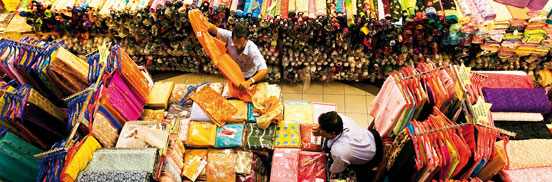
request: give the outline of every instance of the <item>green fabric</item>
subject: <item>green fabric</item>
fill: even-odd
[[[37,175],[38,177],[39,165],[38,160],[33,157],[36,154],[43,152],[43,151],[36,147],[19,138],[11,133],[7,133],[0,141],[0,181],[12,181],[17,182],[36,181]]]
[[[267,149],[272,150],[274,147],[274,140],[275,132],[276,128],[275,125],[271,125],[266,129],[264,130],[258,127],[256,123],[248,123],[247,126],[247,141],[246,145],[248,149]]]
[[[157,148],[147,148],[145,149],[100,149],[93,153],[93,157],[92,159],[84,171],[91,172],[118,172],[123,171],[142,172],[146,172],[152,174],[154,173],[154,166],[157,159]]]

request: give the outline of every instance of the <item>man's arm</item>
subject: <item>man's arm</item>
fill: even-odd
[[[218,29],[218,27],[211,23],[208,23],[208,31],[212,34],[217,35]]]
[[[331,173],[338,173],[342,172],[347,168],[348,164],[344,161],[342,160],[340,156],[337,156],[332,154],[333,162],[331,165],[330,170]]]

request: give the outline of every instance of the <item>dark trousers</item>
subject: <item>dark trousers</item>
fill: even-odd
[[[373,181],[375,177],[375,172],[372,170],[380,164],[383,158],[383,147],[382,140],[379,134],[376,130],[368,130],[373,134],[376,146],[376,153],[373,159],[369,162],[365,164],[361,165],[350,165],[349,167],[353,170],[355,171],[357,179],[358,182],[368,182]]]

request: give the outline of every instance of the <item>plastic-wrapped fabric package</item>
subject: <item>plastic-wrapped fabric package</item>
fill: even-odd
[[[215,146],[216,139],[217,129],[216,125],[209,123],[191,122],[190,124],[188,140],[186,144],[189,146],[194,147],[211,147]]]
[[[168,123],[145,121],[128,121],[124,126],[121,132],[117,141],[116,148],[145,148],[149,145],[155,147],[159,149],[164,149],[166,145],[169,134],[169,128],[167,124]]]
[[[222,94],[224,89],[224,84],[222,83],[210,83],[209,86],[216,92],[220,94]]]
[[[246,121],[248,116],[248,107],[246,102],[239,100],[229,100],[229,101],[237,110],[236,114],[233,115],[229,122],[234,123],[238,122],[238,123]]]
[[[299,169],[299,157],[300,149],[284,149],[276,148],[274,151],[271,171],[270,182],[297,182],[298,178]]]
[[[300,127],[301,132],[302,148],[303,151],[313,151],[317,152],[322,150],[322,140],[323,140],[321,136],[314,136],[312,133],[312,129],[317,125],[315,124],[301,124]]]
[[[237,177],[236,182],[255,182],[255,167],[257,159],[256,158],[254,154],[253,153],[251,160],[251,164],[249,167],[249,172],[246,174],[240,174],[238,171],[238,169],[236,169]],[[239,152],[238,155],[238,162],[240,161],[239,156]]]
[[[232,153],[227,153],[209,152],[208,156],[209,160],[207,167],[207,182],[225,182],[236,181],[236,174],[234,168],[235,163],[236,159],[236,154]]]
[[[214,123],[218,126],[223,126],[226,122],[230,120],[237,110],[231,103],[210,87],[204,86],[199,88],[197,92],[193,95],[191,97],[194,102],[198,104],[211,120]]]
[[[241,174],[247,174],[251,173],[253,158],[253,154],[252,152],[244,151],[237,151],[237,160],[234,168],[235,168],[236,173]]]
[[[286,101],[284,107],[284,120],[291,121],[298,121],[302,124],[310,124],[314,122],[313,115],[314,115],[314,111],[313,106],[310,102],[306,101]]]
[[[198,104],[194,102],[191,108],[191,112],[190,119],[193,121],[211,121],[211,120],[203,110]]]
[[[177,104],[171,104],[169,107],[168,111],[169,117],[174,116],[178,117],[179,119],[183,119],[190,118],[191,112],[192,104],[185,105],[181,106]]]
[[[208,150],[206,149],[187,149],[184,157],[185,165],[186,166],[184,170],[183,169],[183,173],[187,173],[186,172],[191,169],[187,169],[194,160],[194,158],[198,157],[203,161],[208,161]],[[197,179],[204,180],[206,179],[206,166],[205,165]]]
[[[314,114],[314,119],[318,124],[318,120],[319,116],[325,113],[332,111],[337,111],[337,104],[333,103],[329,103],[313,102]]]
[[[179,136],[183,143],[187,143],[189,131],[190,125],[190,119],[181,119],[180,122],[180,127],[178,133]]]
[[[217,134],[215,147],[218,148],[235,147],[239,147],[243,146],[244,137],[244,124],[227,124],[222,127],[218,127],[217,130]]]
[[[154,148],[147,148],[145,149],[100,149],[94,152],[92,159],[84,171],[91,172],[116,172],[121,171],[146,172],[150,174],[154,174],[155,165],[157,158],[158,150]]]
[[[326,163],[327,161],[326,154],[322,152],[315,152],[301,151],[299,154],[299,171],[298,182],[322,182],[326,180]]]
[[[251,123],[255,123],[257,118],[260,116],[260,113],[258,113],[254,111],[254,107],[252,103],[248,103],[248,116],[247,121]]]
[[[301,148],[300,123],[296,121],[282,121],[277,124],[276,130],[275,143],[275,147],[278,148]]]
[[[188,91],[188,87],[191,85],[181,84],[176,84],[174,87],[174,88],[171,93],[171,95],[169,99],[169,103],[178,103],[184,98],[187,93],[188,93],[188,95],[187,97],[189,98],[189,96],[193,95],[194,92],[195,94],[195,89],[190,91],[190,93],[189,94]],[[191,104],[191,102],[193,101],[189,100],[185,103],[187,104]]]
[[[276,126],[275,125],[271,125],[266,129],[264,130],[258,127],[257,124],[253,123],[248,123],[247,126],[247,140],[246,145],[247,149],[265,149],[272,150],[274,147],[274,139],[276,131]]]
[[[167,109],[169,98],[174,87],[174,83],[172,82],[157,82],[152,88],[147,100],[147,106],[153,108]]]
[[[149,121],[154,121],[161,122],[164,118],[164,110],[158,110],[144,109],[144,111],[143,111],[140,119],[142,120]]]

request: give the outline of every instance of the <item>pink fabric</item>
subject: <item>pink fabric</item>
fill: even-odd
[[[135,93],[130,90],[124,81],[120,76],[118,72],[113,75],[110,86],[106,89],[106,97],[110,104],[128,121],[132,121],[136,120],[140,117],[143,110],[143,106],[145,103],[140,102]]]
[[[12,56],[9,60],[8,63],[8,67],[10,71],[17,79],[19,83],[23,85],[24,84],[26,84],[25,80],[23,78],[19,73],[15,67],[14,65],[15,59],[16,56]],[[18,52],[15,53],[18,54]]]
[[[552,166],[547,167],[527,168],[522,169],[508,170],[503,170],[500,174],[501,177],[504,182],[540,182],[548,180],[552,180]]]
[[[483,80],[483,87],[488,88],[534,88],[533,85],[532,79],[530,76],[526,75],[525,76],[519,75],[506,74],[490,73],[483,73],[489,77]]]
[[[299,167],[299,182],[309,182],[326,181],[326,155],[322,152],[311,152],[301,151],[299,155],[300,160]]]
[[[309,0],[309,5],[308,16],[311,20],[312,19],[316,18],[315,13],[316,9],[315,11],[315,0]]]
[[[332,111],[337,111],[337,104],[333,103],[329,103],[313,102],[314,112],[314,119],[318,124],[318,120],[319,116],[325,113]]]
[[[300,149],[286,149],[276,148],[274,151],[271,173],[270,182],[297,182],[298,178],[298,174],[299,170],[298,171],[299,161],[299,155]]]
[[[446,70],[441,70],[439,75],[442,81],[445,88],[446,89],[449,96],[449,99],[456,96],[456,90],[454,81],[447,72]]]
[[[527,7],[528,3],[529,5],[530,0],[494,0],[494,1],[502,4],[514,6],[519,8],[523,8]]]
[[[377,131],[384,137],[389,135],[395,125],[407,103],[401,92],[395,82],[393,78],[389,76],[383,85],[381,90],[372,103],[372,109],[369,114],[374,118],[374,126]]]
[[[528,4],[527,8],[531,9],[529,10],[534,10],[534,11],[538,10],[542,10],[548,2],[548,0],[530,0],[530,2]]]

